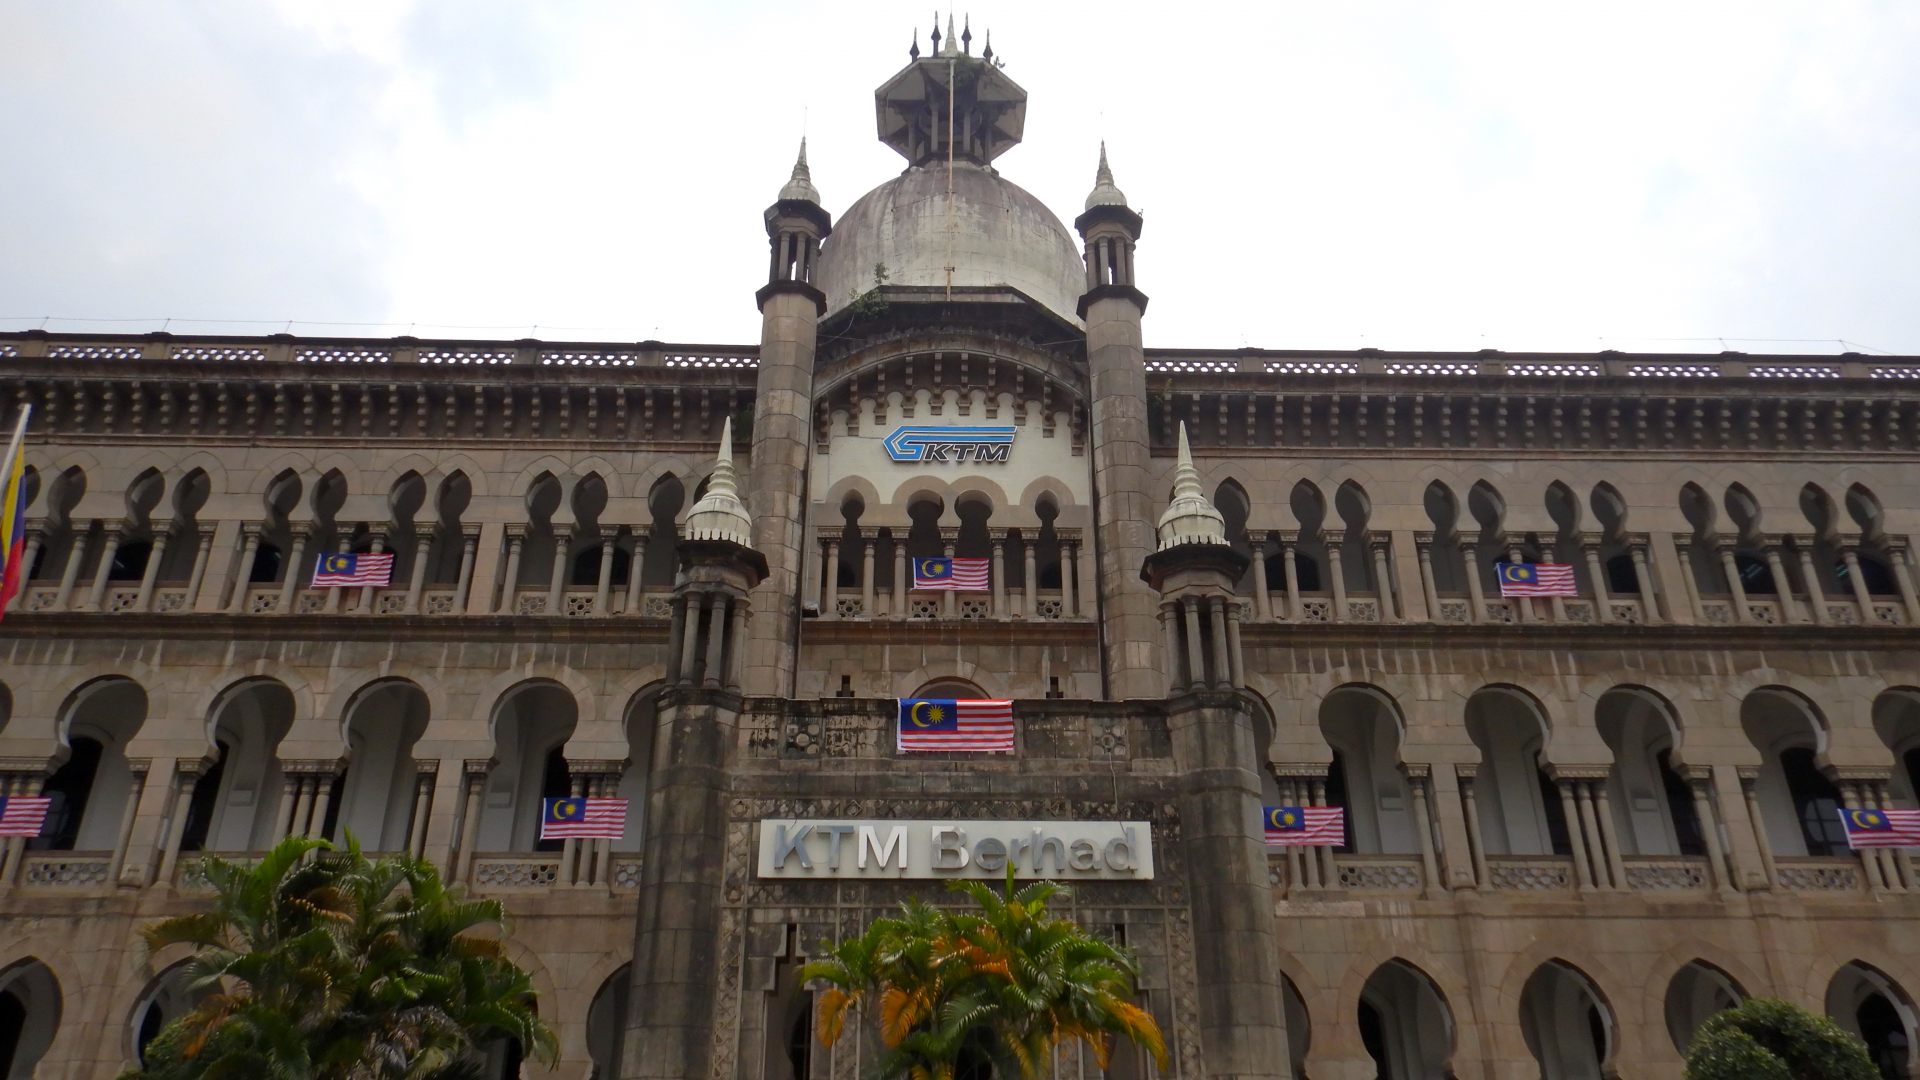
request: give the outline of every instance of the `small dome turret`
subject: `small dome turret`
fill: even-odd
[[[789,180],[781,189],[778,196],[779,200],[792,200],[809,202],[819,205],[821,200],[820,194],[812,183],[806,153],[806,140],[804,136],[800,143],[798,157]]]
[[[1091,210],[1100,206],[1118,206],[1125,207],[1127,203],[1126,196],[1115,184],[1108,162],[1104,140],[1102,140],[1095,185],[1085,201],[1084,209]]]

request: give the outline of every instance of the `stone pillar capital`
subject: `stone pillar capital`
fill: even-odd
[[[1605,544],[1605,533],[1595,531],[1580,533],[1578,539],[1583,548],[1598,549]]]
[[[462,766],[463,774],[469,777],[485,777],[496,763],[494,758],[470,758],[463,759]]]
[[[524,541],[529,533],[529,525],[525,523],[511,523],[505,526],[505,533],[509,541]]]
[[[174,518],[155,518],[149,520],[149,531],[151,536],[156,538],[171,534],[174,524]]]
[[[1324,542],[1330,549],[1335,548],[1345,543],[1346,535],[1344,530],[1323,530],[1322,534]]]
[[[470,523],[463,523],[460,530],[463,541],[477,541],[481,534],[482,526],[478,524]]]
[[[1403,762],[1398,766],[1403,775],[1411,782],[1423,782],[1431,778],[1431,767],[1429,763],[1421,762]]]
[[[244,522],[241,526],[243,538],[248,541],[259,541],[264,531],[264,524],[259,522]],[[308,528],[302,522],[289,526],[297,535],[301,535],[301,530]]]
[[[1390,534],[1374,532],[1370,532],[1365,540],[1370,551],[1375,552],[1389,551],[1391,547],[1391,538]]]
[[[1429,547],[1436,541],[1436,533],[1429,531],[1424,532],[1417,532],[1413,533],[1415,545],[1424,548]]]

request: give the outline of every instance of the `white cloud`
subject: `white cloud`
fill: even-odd
[[[1096,141],[1107,138],[1121,185],[1148,216],[1140,260],[1151,344],[1433,348],[1666,347],[1635,338],[1821,338],[1920,352],[1910,251],[1920,238],[1911,178],[1920,170],[1920,78],[1906,61],[1920,37],[1920,10],[1907,5],[1482,5],[1470,9],[1406,3],[1185,8],[1112,2],[1098,10],[1026,4],[994,14],[995,48],[1032,96],[1026,142],[998,164],[1070,220],[1090,183]],[[784,178],[804,123],[816,180],[834,212],[901,167],[872,137],[871,90],[901,65],[916,21],[924,50],[927,13],[893,4],[347,3],[73,8],[0,0],[18,47],[0,76],[0,135],[26,159],[0,177],[0,247],[17,254],[0,272],[0,314],[306,319],[481,327],[474,334],[752,341],[764,238],[758,216]]]

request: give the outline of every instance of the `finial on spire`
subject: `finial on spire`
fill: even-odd
[[[724,421],[715,468],[709,477],[707,493],[693,506],[686,520],[686,535],[689,540],[716,540],[729,541],[744,547],[751,547],[751,518],[738,496],[736,476],[732,452],[731,416]]]
[[[781,188],[778,198],[782,200],[796,200],[820,204],[820,194],[811,181],[806,152],[806,139],[803,135],[800,145],[797,159],[789,181]]]
[[[920,57],[920,52],[918,44],[918,32],[916,27],[913,32],[912,40],[909,52],[910,60],[916,60]]]
[[[942,56],[959,56],[958,40],[955,36],[953,22],[950,11],[947,22],[947,32],[945,36]]]
[[[1184,420],[1179,424],[1177,459],[1173,497],[1169,506],[1158,522],[1159,551],[1187,544],[1226,544],[1224,518],[1203,493],[1198,473],[1194,466]]]
[[[934,56],[940,55],[941,37],[938,13],[936,9],[933,13],[933,26],[930,34],[931,52]]]
[[[970,14],[963,17],[963,29],[960,40],[963,46],[963,52],[967,55],[971,55],[971,43],[972,37],[970,29]]]
[[[1127,205],[1126,196],[1116,186],[1108,163],[1105,144],[1102,139],[1095,184],[1085,203],[1085,209],[1091,210],[1098,206],[1110,205],[1123,207]]]
[[[990,63],[993,59],[993,51],[991,45],[991,33],[990,28],[986,30],[985,41],[985,45],[982,56],[982,59]]]

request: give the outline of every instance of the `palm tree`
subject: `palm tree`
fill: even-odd
[[[478,1047],[489,1039],[512,1038],[549,1064],[555,1058],[555,1035],[537,1019],[529,976],[503,956],[500,941],[483,932],[504,923],[505,913],[498,901],[464,899],[446,888],[431,863],[405,855],[368,860],[350,835],[343,850],[316,839],[289,837],[252,865],[211,858],[203,860],[204,876],[215,894],[211,909],[161,921],[142,931],[150,952],[184,941],[197,949],[189,969],[195,989],[205,994],[199,1005],[164,1029],[147,1050],[148,1064],[128,1077],[172,1078],[281,1077],[320,1080],[444,1080],[477,1075]]]
[[[909,1080],[953,1080],[963,1056],[985,1057],[999,1074],[1033,1079],[1048,1072],[1056,1046],[1077,1042],[1085,1045],[1103,1070],[1117,1039],[1123,1038],[1148,1051],[1165,1067],[1168,1052],[1153,1017],[1133,1001],[1139,969],[1130,952],[1048,912],[1049,900],[1069,895],[1062,885],[1039,881],[1016,891],[1011,873],[1002,892],[974,880],[949,885],[973,898],[978,911],[948,912],[916,899],[905,902],[899,916],[878,918],[859,936],[845,940],[823,958],[802,966],[798,978],[828,984],[820,1000],[818,1035],[829,1046],[842,1037],[849,1014],[875,1020],[885,1049],[878,1075]]]

